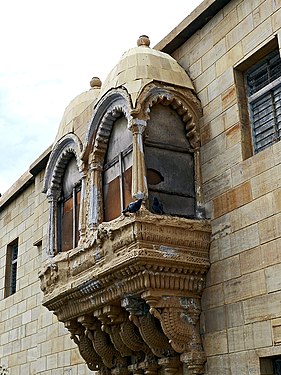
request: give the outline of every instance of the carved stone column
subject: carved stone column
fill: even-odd
[[[102,171],[103,167],[101,159],[102,159],[102,155],[97,152],[93,156],[90,164],[90,184],[89,215],[88,220],[90,229],[93,230],[97,225],[97,224],[103,220],[103,212],[102,189]]]
[[[52,191],[48,191],[47,198],[48,198],[49,206],[49,220],[48,231],[47,244],[48,254],[46,254],[50,257],[53,257],[58,251],[58,240],[57,236],[58,220],[57,210],[58,204],[58,199],[60,195],[60,191],[56,189],[52,189]]]
[[[79,234],[80,232],[79,244],[82,244],[85,236],[87,224],[86,221],[86,178],[88,173],[87,169],[87,165],[84,163],[82,163],[82,167],[80,171],[82,175],[81,188],[80,210],[79,215]]]
[[[138,199],[141,198],[147,199],[148,195],[148,191],[146,175],[145,159],[144,158],[143,141],[142,136],[144,131],[146,127],[146,121],[138,119],[131,119],[130,129],[133,134],[133,156],[132,179],[132,196]]]

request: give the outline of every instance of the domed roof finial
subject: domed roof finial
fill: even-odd
[[[93,77],[90,82],[91,89],[96,88],[101,88],[102,83],[100,79],[97,77]]]
[[[140,46],[145,46],[149,47],[150,45],[150,41],[149,37],[145,35],[141,35],[138,39],[137,41],[137,45]]]

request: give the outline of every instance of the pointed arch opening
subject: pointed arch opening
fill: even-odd
[[[149,210],[154,213],[185,217],[195,217],[196,203],[194,169],[194,152],[186,135],[185,126],[179,114],[170,106],[158,103],[150,108],[150,115],[144,137],[145,155],[145,160],[147,171],[147,179],[149,195]]]
[[[81,200],[81,186],[82,174],[79,167],[81,148],[81,144],[79,140],[76,136],[71,134],[64,137],[54,147],[49,160],[45,173],[44,186],[43,192],[47,194],[49,205],[48,236],[47,252],[51,257],[60,252],[67,251],[74,248],[78,245],[79,237],[79,216]]]

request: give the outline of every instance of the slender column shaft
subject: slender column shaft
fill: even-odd
[[[79,215],[79,233],[80,235],[79,242],[83,241],[85,235],[86,229],[86,224],[85,220],[86,216],[86,182],[87,172],[86,167],[87,166],[83,165],[82,175],[81,188],[80,206]]]
[[[137,119],[132,119],[131,123],[130,128],[133,134],[133,157],[132,180],[132,196],[137,199],[142,198],[146,199],[148,197],[148,193],[145,163],[143,145],[143,141],[142,136],[144,131],[146,127],[146,121]]]

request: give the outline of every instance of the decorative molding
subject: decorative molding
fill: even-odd
[[[126,118],[129,125],[131,117],[130,113],[132,108],[130,97],[125,89],[112,89],[103,96],[95,106],[92,120],[87,134],[85,146],[83,150],[82,157],[83,160],[87,160],[92,152],[96,153],[97,152],[104,153],[106,149],[106,145],[108,141],[113,124],[122,113]]]
[[[186,89],[166,85],[159,82],[155,82],[147,85],[143,90],[140,96],[138,97],[136,107],[131,113],[132,117],[142,119],[146,121],[150,119],[149,112],[150,114],[150,108],[154,105],[160,103],[165,106],[170,105],[179,115],[185,124],[187,137],[189,140],[191,145],[196,151],[200,146],[200,138],[198,121],[202,114],[201,103],[195,94],[190,89]]]
[[[57,142],[54,146],[49,158],[44,177],[43,192],[48,195],[55,195],[57,191],[61,191],[61,180],[67,163],[72,156],[75,156],[77,163],[79,171],[82,172],[82,163],[80,158],[82,150],[82,144],[79,138],[74,134],[67,134]]]

